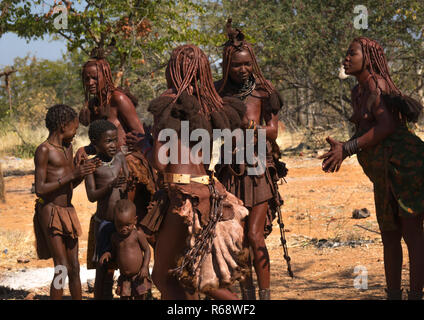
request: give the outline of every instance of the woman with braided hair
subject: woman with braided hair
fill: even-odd
[[[134,141],[135,147],[141,150],[163,177],[163,185],[161,191],[168,204],[156,211],[152,206],[143,223],[148,229],[157,234],[157,240],[154,252],[154,265],[152,277],[154,283],[161,293],[162,299],[197,299],[200,292],[216,299],[238,299],[229,289],[234,282],[243,278],[247,261],[247,249],[243,245],[243,224],[247,211],[236,197],[226,192],[224,186],[217,181],[201,160],[203,155],[192,150],[193,144],[182,139],[183,121],[188,121],[189,133],[197,129],[207,130],[210,137],[212,129],[232,129],[232,125],[240,123],[244,110],[243,104],[235,99],[222,99],[214,89],[208,58],[198,47],[191,45],[182,45],[173,50],[166,71],[168,90],[151,102],[148,110],[154,115],[153,146],[145,139]],[[160,157],[164,142],[159,139],[164,129],[172,129],[176,136],[166,143],[176,142],[178,153],[178,162],[167,163]],[[191,156],[187,162],[182,161],[183,154]]]
[[[262,129],[266,130],[267,150],[267,160],[265,173],[249,175],[247,167],[234,164],[222,166],[217,176],[227,189],[239,198],[249,210],[248,221],[246,225],[247,241],[253,252],[253,264],[257,275],[260,299],[270,300],[270,259],[264,238],[271,233],[272,222],[276,216],[276,212],[283,203],[276,183],[279,179],[276,175],[274,160],[271,151],[278,134],[278,113],[282,107],[283,103],[281,98],[270,82],[265,79],[259,67],[251,44],[245,41],[243,33],[239,30],[231,27],[231,19],[229,19],[226,26],[229,40],[225,43],[223,53],[223,74],[222,79],[216,82],[215,86],[222,97],[234,97],[245,103],[246,113],[239,129]],[[256,292],[251,275],[247,277],[245,283],[241,283],[241,289],[245,300],[256,300]]]
[[[118,148],[120,148],[126,144],[126,133],[132,133],[135,135],[144,133],[143,125],[136,112],[137,99],[128,92],[120,88],[114,86],[110,65],[105,58],[102,50],[97,48],[92,51],[91,58],[82,66],[82,80],[84,89],[86,106],[80,111],[79,118],[81,123],[86,126],[96,120],[104,119],[114,124],[117,128]],[[156,181],[156,174],[150,166],[144,156],[139,152],[129,149],[129,152],[123,152],[130,172],[130,180],[134,185],[128,194],[128,199],[135,203],[137,210],[137,217],[139,222],[143,218],[147,211],[147,206],[152,196],[156,190],[155,179]],[[95,146],[91,145],[78,149],[76,156],[77,161],[90,155],[96,154]],[[112,297],[111,296],[111,290],[113,282],[112,273],[109,273],[105,295],[100,297],[96,293],[96,298]],[[90,235],[95,234],[99,224],[93,221],[90,224]],[[94,237],[89,237],[89,253],[94,252]],[[87,260],[87,264],[89,268],[95,268],[91,261],[92,257],[88,255]]]
[[[384,261],[388,299],[400,300],[402,296],[401,283],[402,257],[401,239],[403,238],[408,248],[410,268],[410,288],[408,299],[421,299],[424,279],[424,246],[423,223],[424,201],[424,142],[412,132],[408,123],[417,121],[422,109],[421,104],[409,97],[403,95],[393,82],[390,76],[383,48],[374,40],[362,36],[353,40],[349,47],[343,64],[346,74],[355,76],[359,83],[352,90],[353,115],[350,120],[356,125],[356,132],[350,140],[343,143],[328,137],[327,141],[331,147],[330,151],[320,157],[323,161],[322,167],[325,172],[339,171],[343,159],[357,153],[358,160],[365,173],[373,183],[376,213],[384,248]]]

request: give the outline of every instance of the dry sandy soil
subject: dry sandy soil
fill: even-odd
[[[325,175],[320,168],[320,161],[312,157],[297,156],[284,159],[289,169],[287,183],[279,186],[285,202],[282,209],[294,276],[293,280],[287,274],[287,268],[280,242],[280,233],[275,220],[273,232],[266,240],[271,259],[271,277],[272,299],[384,299],[385,284],[381,242],[376,221],[373,200],[372,185],[363,173],[355,157],[346,160],[339,173]],[[31,193],[31,186],[34,178],[32,174],[21,176],[9,176],[5,177],[6,189],[6,204],[0,203],[0,299],[48,299],[48,286],[23,290],[13,290],[2,285],[1,279],[14,271],[26,271],[36,268],[49,267],[53,265],[52,260],[37,260],[34,249],[34,241],[32,220],[35,195]],[[83,228],[83,235],[80,242],[80,263],[85,266],[89,220],[95,209],[95,204],[89,202],[86,196],[84,186],[80,185],[75,191],[73,200]],[[368,288],[363,290],[355,289],[354,284],[356,266],[364,266],[368,273]],[[370,217],[363,219],[352,219],[352,210],[366,208],[372,213]],[[407,288],[408,268],[407,252],[403,243],[404,251],[403,286]],[[87,283],[83,283],[84,299],[90,299],[94,296],[87,287]],[[155,298],[159,298],[159,293],[154,289],[153,294]],[[68,298],[70,292],[64,291]]]

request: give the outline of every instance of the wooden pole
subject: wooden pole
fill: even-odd
[[[13,69],[9,69],[11,70],[4,71],[0,73],[0,77],[4,76],[5,78],[5,87],[8,93],[9,103],[9,107],[11,113],[12,111],[12,105],[11,94],[9,76],[13,73],[17,71]]]

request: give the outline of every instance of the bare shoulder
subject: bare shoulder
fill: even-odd
[[[385,94],[389,92],[390,91],[389,86],[387,82],[384,78],[379,75],[377,75],[377,86],[380,92],[380,94]]]
[[[41,158],[47,157],[49,154],[50,148],[46,142],[44,142],[38,146],[35,151],[34,157],[34,161],[36,162]]]
[[[133,104],[130,98],[124,93],[119,90],[114,90],[111,97],[111,103],[117,105],[130,103],[132,106]]]
[[[256,86],[255,91],[254,89],[255,95],[261,96],[259,97],[263,98],[267,98],[271,95],[270,94],[263,83],[258,83]],[[275,90],[275,88],[270,81],[265,79],[266,83],[266,84],[270,86],[272,90]]]
[[[141,239],[146,239],[146,235],[145,234],[141,229],[137,229],[136,232],[138,238]]]
[[[382,77],[378,75],[375,75],[375,80],[377,81],[370,80],[369,83],[369,91],[373,94],[379,95],[383,93],[387,93],[389,88],[387,83],[385,79]]]
[[[115,158],[121,162],[122,163],[124,163],[126,160],[124,153],[122,151],[118,151],[115,156]]]
[[[44,142],[40,144],[36,149],[35,154],[41,154],[48,153],[50,148],[49,147],[47,143],[48,142]]]

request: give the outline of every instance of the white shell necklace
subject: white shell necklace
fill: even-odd
[[[102,160],[102,166],[106,166],[111,167],[115,159],[115,155],[110,161],[106,162]]]

